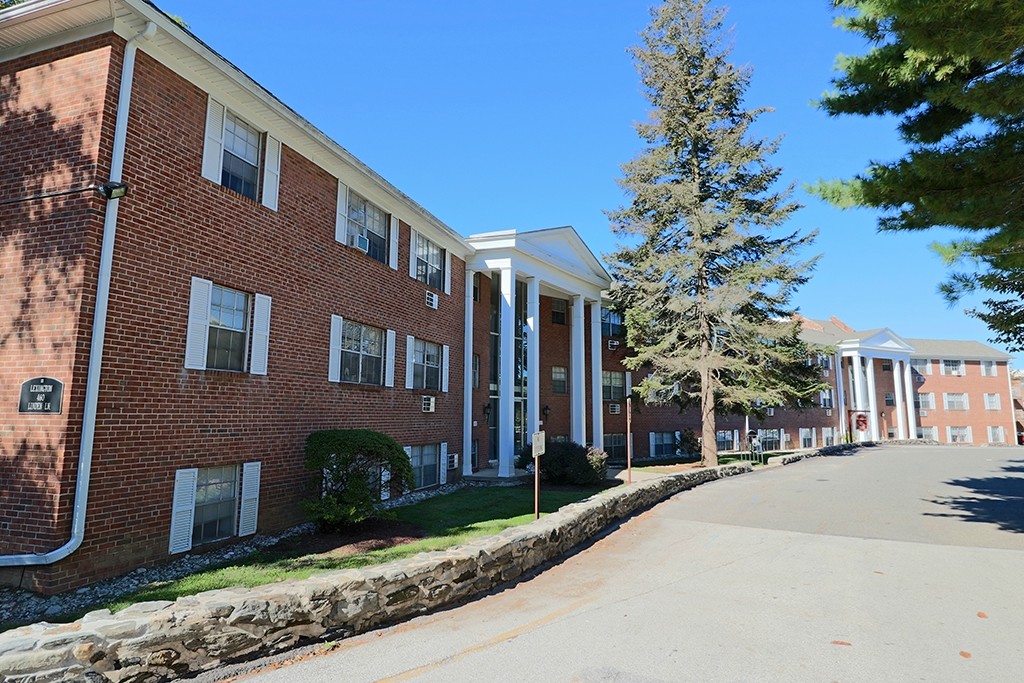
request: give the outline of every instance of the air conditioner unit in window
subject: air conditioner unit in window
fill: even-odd
[[[451,470],[454,469],[458,469],[459,465],[459,454],[449,452],[448,455],[447,469]]]
[[[832,409],[827,409],[826,412],[826,416],[831,417],[833,413]]]
[[[607,348],[613,351],[619,348],[620,340],[610,339],[607,342]]]
[[[361,234],[354,234],[349,236],[349,246],[356,248],[364,252],[368,252],[369,246],[368,238]]]
[[[425,294],[425,302],[427,307],[434,309],[438,309],[438,304],[439,298],[437,294],[433,292],[427,291]]]
[[[422,412],[427,413],[431,413],[435,412],[435,396],[422,396]]]
[[[924,417],[928,416],[928,411],[926,410],[919,410],[919,415],[920,417]]]
[[[829,369],[826,368],[822,370],[822,377],[828,377],[830,376],[830,372]]]
[[[765,412],[766,416],[774,416],[775,412],[775,411],[774,407],[768,407]]]
[[[609,414],[613,415],[617,415],[621,413],[621,404],[617,403],[610,403],[608,406]]]

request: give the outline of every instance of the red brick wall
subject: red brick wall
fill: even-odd
[[[50,551],[64,543],[69,535],[85,383],[85,375],[104,203],[91,191],[54,198],[24,201],[0,207],[0,478],[0,554]],[[111,71],[119,72],[120,56],[111,50],[108,38],[98,37],[0,64],[0,201],[79,188],[107,180],[103,167],[110,153],[100,145],[101,136],[112,135],[117,78],[107,78]],[[17,413],[20,386],[26,379],[43,375],[65,382],[61,415],[25,415]],[[0,570],[0,581],[20,577],[20,570]]]
[[[996,376],[981,376],[981,361],[965,360],[965,376],[941,375],[942,360],[930,360],[932,374],[915,375],[913,386],[916,393],[934,393],[935,408],[927,411],[927,416],[917,416],[918,426],[933,426],[937,428],[936,439],[942,443],[948,443],[946,428],[950,426],[966,426],[971,428],[973,444],[989,443],[988,426],[1003,426],[1005,443],[1014,444],[1013,423],[1013,402],[1009,389],[1007,362],[996,362]],[[969,410],[946,410],[943,398],[943,393],[967,393]],[[984,398],[986,392],[1000,395],[1000,410],[986,410]]]
[[[461,452],[464,263],[452,258],[451,295],[440,294],[438,311],[424,306],[424,285],[408,276],[410,225],[401,224],[397,271],[334,241],[337,179],[287,148],[283,148],[279,208],[276,212],[200,177],[207,95],[140,51],[136,67],[124,176],[132,191],[121,202],[102,387],[100,394],[88,525],[82,548],[57,566],[36,570],[28,580],[36,587],[51,592],[166,559],[175,470],[262,461],[259,532],[274,532],[304,519],[298,503],[308,479],[301,460],[305,436],[317,429],[367,427],[388,433],[405,446],[447,441],[451,452]],[[183,369],[183,358],[191,276],[199,276],[236,290],[273,296],[268,375]],[[330,314],[396,332],[395,388],[329,383],[328,378]],[[407,334],[450,346],[449,393],[405,390]],[[420,395],[437,393],[436,413],[421,413]]]

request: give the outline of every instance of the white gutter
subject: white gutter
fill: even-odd
[[[101,369],[119,202],[109,199],[106,205],[92,334],[76,485],[71,537],[64,545],[48,552],[0,556],[0,567],[48,565],[64,559],[80,547],[84,537]],[[128,117],[137,46],[140,39],[148,39],[156,33],[156,23],[148,22],[145,29],[127,42],[124,55],[118,101],[109,181],[120,182],[124,163]]]

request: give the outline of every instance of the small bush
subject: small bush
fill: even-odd
[[[387,435],[371,430],[357,429],[353,430],[325,430],[312,433],[307,438],[305,452],[305,467],[313,473],[313,497],[303,502],[303,507],[310,518],[321,530],[329,530],[357,523],[372,516],[383,489],[402,491],[410,487],[415,479],[409,458],[399,443]],[[389,482],[385,483],[384,472],[389,475]]]
[[[607,453],[598,449],[588,448],[578,443],[545,441],[545,452],[540,458],[540,478],[547,483],[587,486],[599,483],[605,479],[607,474]],[[528,445],[520,452],[516,466],[522,470],[533,464],[532,447]]]
[[[677,442],[677,450],[683,457],[694,456],[701,454],[701,448],[698,438],[692,429],[686,429],[680,432],[680,436]]]

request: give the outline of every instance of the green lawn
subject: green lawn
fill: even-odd
[[[420,552],[444,549],[480,537],[495,534],[507,528],[533,521],[533,487],[467,487],[450,494],[431,498],[416,504],[392,509],[393,517],[422,529],[427,536],[416,541],[390,548],[341,557],[332,557],[326,554],[283,553],[265,549],[226,565],[212,568],[172,582],[167,582],[121,598],[102,606],[115,611],[134,603],[155,600],[170,600],[208,590],[233,586],[256,586],[289,579],[299,579],[327,571],[361,567],[383,563],[412,556]],[[541,491],[540,505],[542,514],[553,512],[563,506],[592,496],[599,489]]]

